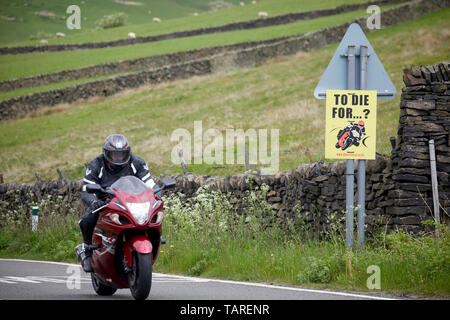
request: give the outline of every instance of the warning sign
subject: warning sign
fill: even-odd
[[[325,147],[325,158],[330,159],[375,159],[376,145],[376,121],[377,91],[359,90],[326,90],[326,124]]]

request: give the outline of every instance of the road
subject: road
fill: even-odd
[[[128,300],[132,299],[129,289],[119,289],[112,297],[103,297],[96,295],[91,284],[90,275],[85,273],[78,264],[11,259],[0,259],[0,299],[5,300],[88,300],[99,299]],[[267,284],[190,277],[153,273],[153,279],[152,288],[148,299],[153,300],[356,300],[389,299],[389,297],[377,295],[305,289],[296,287],[279,286]]]

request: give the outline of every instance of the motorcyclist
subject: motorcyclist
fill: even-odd
[[[111,134],[105,140],[103,146],[103,153],[92,160],[87,166],[83,181],[83,185],[92,184],[99,184],[104,188],[109,187],[122,176],[132,175],[142,180],[148,187],[153,188],[155,183],[148,169],[146,162],[139,157],[131,153],[131,147],[125,136],[120,134]],[[85,213],[79,224],[82,234],[84,243],[81,246],[80,258],[85,272],[92,272],[91,258],[93,250],[89,247],[92,245],[92,235],[99,216],[100,209],[107,204],[104,199],[100,199],[94,194],[83,191],[82,194],[82,200],[86,209]]]
[[[363,138],[365,135],[365,124],[363,120],[360,120],[357,124],[353,123],[350,124],[343,129],[339,131],[338,135],[337,136],[338,141],[336,144],[336,148],[341,148],[342,146],[342,150],[344,150],[352,144],[356,146],[359,146],[360,142]],[[345,138],[345,141],[340,141],[347,132],[347,137],[351,138],[352,139],[347,142],[348,138]]]
[[[355,139],[353,143],[355,146],[359,146],[360,141],[362,140],[365,135],[365,125],[363,120],[360,120],[357,125],[354,125],[352,129],[352,134]]]

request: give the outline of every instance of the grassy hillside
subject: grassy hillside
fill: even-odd
[[[314,161],[323,158],[324,133],[324,101],[313,99],[313,90],[337,47],[336,45],[286,58],[279,58],[250,69],[230,70],[224,73],[129,91],[109,98],[94,98],[90,102],[61,107],[47,113],[43,111],[28,118],[6,122],[0,125],[0,171],[7,181],[34,181],[34,172],[39,172],[44,179],[56,179],[56,167],[60,167],[68,178],[82,178],[85,163],[101,152],[101,144],[106,136],[112,132],[122,132],[130,139],[134,152],[147,160],[153,174],[182,172],[179,165],[170,163],[170,153],[175,144],[170,141],[171,133],[178,128],[185,128],[193,134],[194,121],[203,120],[203,133],[209,128],[215,128],[224,133],[226,128],[244,129],[275,128],[280,129],[280,170],[291,168],[308,161],[304,151],[307,146],[312,150]],[[450,59],[450,9],[445,9],[416,20],[368,34],[368,38],[400,93],[402,83],[402,68],[411,65],[427,65]],[[379,152],[390,153],[389,137],[397,134],[400,94],[395,99],[380,101],[378,109],[377,147]],[[245,171],[242,165],[188,165],[193,173],[226,175]]]
[[[0,16],[7,16],[22,19],[22,21],[10,21],[0,18],[0,45],[37,45],[39,41],[30,41],[29,37],[39,32],[54,34],[58,32],[64,32],[69,36],[65,38],[50,38],[48,43],[75,43],[114,40],[127,37],[129,31],[135,32],[138,36],[151,35],[220,25],[237,21],[256,19],[259,11],[268,12],[271,16],[293,12],[300,12],[335,7],[343,4],[365,2],[367,0],[324,0],[320,1],[300,0],[256,0],[256,4],[252,4],[251,0],[146,0],[132,1],[143,5],[123,5],[120,0],[52,0],[44,2],[37,0],[20,0],[12,2],[7,0],[0,0]],[[125,26],[101,31],[95,29],[95,22],[102,17],[117,12],[123,12],[127,14],[128,18]],[[82,21],[81,30],[67,30],[66,25],[66,9],[71,3],[79,6],[81,10]],[[54,13],[54,17],[42,17],[35,13],[46,10]],[[153,17],[160,17],[163,21],[159,24],[151,23]],[[193,12],[198,12],[199,16],[193,16]],[[243,2],[246,6],[240,6],[239,2]],[[166,23],[166,19],[170,19],[170,23]]]
[[[221,33],[220,36],[213,34],[147,43],[130,46],[87,50],[56,52],[34,54],[4,55],[0,56],[0,81],[48,73],[94,65],[107,62],[124,60],[196,49],[230,44],[248,41],[264,40],[279,37],[300,34],[344,23],[367,15],[365,9],[351,12],[290,24],[262,28]],[[393,7],[387,6],[381,9]]]
[[[14,1],[0,0],[0,16],[15,17],[19,21],[10,21],[6,19],[0,19],[0,44],[5,45],[29,40],[30,35],[35,34],[39,31],[52,34],[63,32],[69,35],[77,35],[95,28],[96,21],[106,15],[122,12],[128,15],[127,25],[141,24],[151,22],[153,17],[159,17],[164,20],[188,16],[192,16],[193,12],[202,12],[212,10],[208,0],[138,0],[134,1],[118,0],[49,0],[45,1],[35,0],[20,0]],[[81,10],[81,30],[70,30],[66,28],[66,20],[69,16],[66,12],[68,5],[78,5]],[[236,5],[239,0],[226,0],[231,5]],[[95,42],[96,33],[90,32],[90,39]],[[126,37],[126,33],[121,37]]]

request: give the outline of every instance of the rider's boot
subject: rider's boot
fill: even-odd
[[[79,261],[80,261],[84,271],[90,273],[88,272],[93,272],[93,269],[91,264],[92,250],[87,244],[84,243],[77,246],[76,251]]]

